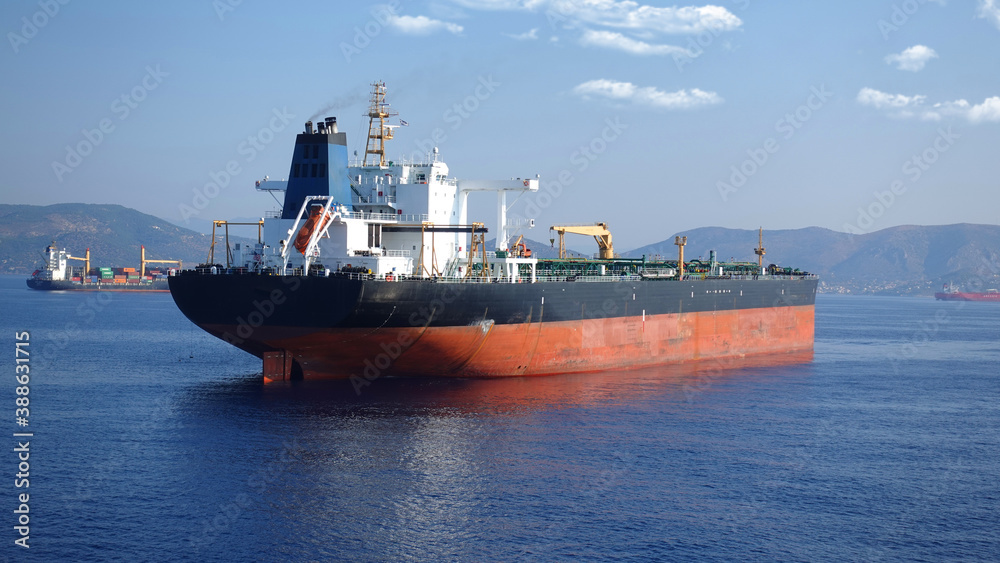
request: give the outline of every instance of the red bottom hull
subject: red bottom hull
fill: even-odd
[[[381,376],[439,376],[472,377],[528,376],[640,368],[716,358],[736,358],[752,355],[812,351],[814,336],[814,307],[810,305],[630,317],[500,325],[486,324],[458,327],[426,327],[305,330],[300,328],[258,327],[251,339],[269,351],[263,353],[265,378],[273,379],[303,378],[308,379],[358,378],[369,382]],[[237,327],[217,325],[202,327],[216,335],[235,332]]]
[[[1000,293],[978,293],[956,292],[939,292],[935,294],[935,298],[939,300],[977,301],[997,302],[1000,303]]]

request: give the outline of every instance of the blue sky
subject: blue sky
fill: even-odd
[[[3,84],[0,202],[9,203],[118,203],[174,221],[260,216],[274,201],[252,189],[256,179],[287,177],[293,139],[309,117],[336,115],[353,149],[363,151],[367,91],[372,80],[385,80],[391,105],[409,125],[398,130],[389,150],[397,158],[437,147],[459,178],[542,177],[542,191],[519,199],[511,215],[534,218],[539,226],[525,234],[544,241],[549,224],[608,221],[622,250],[662,240],[675,232],[703,226],[778,229],[816,226],[864,233],[900,224],[1000,223],[1000,0],[921,0],[810,2],[739,0],[686,4],[616,0],[448,0],[357,3],[211,0],[153,3],[44,0],[3,2],[0,11],[6,42],[0,50]],[[486,196],[473,201],[472,216],[493,221],[495,200]]]

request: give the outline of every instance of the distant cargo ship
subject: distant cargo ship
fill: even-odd
[[[937,300],[977,301],[1000,302],[1000,292],[996,289],[989,289],[985,292],[962,292],[955,286],[951,284],[945,284],[941,292],[936,292],[934,295]]]
[[[712,251],[708,262],[683,260],[684,237],[677,237],[678,260],[617,258],[606,223],[551,227],[560,240],[560,259],[537,259],[507,230],[527,226],[507,221],[507,195],[538,191],[539,179],[473,180],[455,178],[434,149],[424,162],[386,161],[385,142],[393,137],[383,83],[373,85],[364,161],[348,164],[347,140],[331,116],[314,128],[310,120],[296,139],[287,181],[262,181],[257,189],[285,192],[282,211],[264,217],[261,239],[255,247],[236,245],[224,265],[211,263],[168,277],[172,296],[183,314],[205,331],[261,358],[266,379],[348,378],[361,386],[382,375],[482,377],[539,375],[654,366],[702,359],[812,351],[817,277],[789,268],[763,267],[763,242],[758,240],[757,262],[719,262]],[[498,193],[496,247],[485,248],[485,226],[467,219],[470,193]],[[565,257],[564,233],[592,235],[598,243],[599,258],[571,259]]]
[[[173,260],[151,260],[145,258],[145,250],[142,246],[139,271],[132,267],[116,268],[105,267],[90,269],[90,252],[88,248],[85,257],[73,257],[64,249],[57,249],[54,241],[46,250],[46,261],[44,269],[36,270],[27,281],[27,285],[30,289],[53,291],[67,290],[102,291],[169,291],[167,279],[169,272],[158,269],[145,270],[148,263],[171,263],[182,269],[182,262]],[[70,260],[84,261],[85,266],[81,268],[72,268]]]

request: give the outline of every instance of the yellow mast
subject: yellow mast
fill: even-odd
[[[89,247],[86,251],[86,254],[84,258],[67,255],[67,259],[72,260],[77,260],[84,261],[85,265],[84,272],[82,277],[85,277],[89,275],[90,267],[90,252]],[[55,242],[54,240],[52,246],[55,247]]]
[[[550,231],[558,232],[560,245],[559,250],[559,259],[566,259],[566,249],[564,239],[565,233],[588,235],[594,236],[598,244],[600,259],[614,259],[614,253],[611,234],[606,223],[601,222],[594,225],[580,225],[554,226],[550,227]]]
[[[232,222],[224,220],[213,220],[213,226],[211,242],[207,262],[209,264],[215,264],[214,254],[214,250],[216,242],[216,227],[225,226],[225,244],[227,251],[227,267],[231,266],[232,255],[229,244],[228,229],[228,225],[251,226],[258,225],[258,243],[262,243],[262,228],[264,223],[263,219],[257,222]]]
[[[687,243],[687,236],[675,236],[675,240],[674,244],[678,246],[679,251],[678,264],[678,279],[682,280],[684,275],[684,247]]]
[[[766,254],[765,249],[762,244],[762,226],[759,230],[759,240],[758,247],[754,251],[758,258],[758,264],[759,270],[762,269],[762,265],[763,257]]]
[[[140,278],[145,277],[145,270],[146,264],[153,263],[166,263],[177,264],[179,269],[183,269],[183,265],[182,261],[174,260],[161,260],[145,259],[145,250],[144,245],[141,245],[140,267],[139,274]]]
[[[391,112],[388,105],[385,101],[385,82],[373,82],[372,87],[370,105],[367,115],[370,119],[369,130],[364,159],[362,165],[369,166],[369,155],[377,155],[377,161],[373,158],[371,165],[385,166],[385,141],[392,139],[392,128],[385,123],[386,118],[399,114]],[[379,122],[376,127],[376,118]]]

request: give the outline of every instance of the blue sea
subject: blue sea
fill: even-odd
[[[818,295],[814,355],[667,367],[652,370],[496,380],[377,380],[357,391],[349,382],[261,383],[260,361],[198,330],[179,313],[168,294],[31,292],[22,277],[0,276],[0,322],[8,356],[0,396],[5,414],[0,487],[1,558],[11,561],[963,561],[1000,559],[1000,305],[985,303],[950,303],[918,298]],[[27,426],[16,425],[15,334],[29,332],[30,374]],[[28,550],[17,545],[19,494],[28,494]],[[29,486],[18,488],[18,444],[29,440]]]

